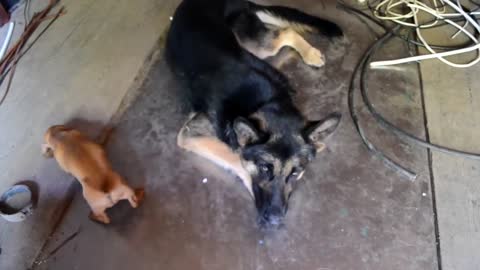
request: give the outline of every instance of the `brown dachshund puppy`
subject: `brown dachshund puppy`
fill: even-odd
[[[89,215],[91,219],[105,224],[109,224],[110,220],[105,211],[107,209],[113,206],[120,200],[128,200],[132,207],[136,208],[143,199],[145,190],[141,189],[134,190],[128,186],[122,177],[112,169],[105,152],[101,145],[105,143],[110,130],[104,134],[101,144],[95,143],[78,131],[61,125],[49,127],[44,137],[46,143],[42,145],[42,151],[45,157],[54,157],[62,169],[71,174],[81,183],[83,190],[83,195],[93,212]]]

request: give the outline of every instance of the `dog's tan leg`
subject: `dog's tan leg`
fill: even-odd
[[[286,46],[290,47],[297,51],[300,55],[305,63],[308,65],[316,67],[320,67],[324,65],[325,61],[324,57],[320,51],[311,45],[299,34],[290,28],[286,29],[280,30],[279,36],[272,41],[272,45],[273,53],[276,54],[280,51],[280,49]]]
[[[190,137],[186,135],[189,129],[188,122],[180,131],[177,137],[177,143],[179,147],[197,154],[208,159],[213,162],[236,174],[242,181],[252,196],[253,195],[251,178],[247,171],[243,168],[240,157],[239,155],[231,150],[229,146],[213,136],[194,136]]]
[[[273,32],[265,36],[262,41],[243,40],[243,41],[237,38],[241,46],[249,52],[262,59],[276,55],[283,47],[290,47],[299,53],[305,63],[310,66],[319,67],[323,66],[325,63],[325,58],[321,52],[310,44],[299,34],[290,28],[284,28],[286,29],[272,30]]]
[[[247,171],[243,167],[240,158],[238,154],[233,152],[227,145],[219,140],[215,137],[197,137],[193,138],[188,138],[181,141],[183,142],[179,146],[187,150],[195,153],[210,160],[211,161],[235,173],[242,181],[252,195],[253,196],[252,186],[252,182],[250,176]]]

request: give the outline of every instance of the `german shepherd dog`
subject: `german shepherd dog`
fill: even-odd
[[[324,65],[325,59],[319,50],[311,46],[299,33],[307,31],[321,34],[328,37],[341,36],[342,32],[337,25],[290,8],[275,6],[262,6],[243,0],[184,0],[176,10],[167,38],[166,55],[169,65],[180,81],[185,83],[185,96],[193,113],[178,134],[177,141],[179,146],[202,156],[232,171],[239,176],[254,198],[259,215],[259,224],[276,226],[281,224],[287,210],[289,198],[306,167],[325,146],[323,140],[335,130],[340,120],[340,115],[335,113],[319,121],[307,121],[293,103],[290,94],[294,92],[286,77],[263,59],[275,55],[283,47],[288,46],[297,51],[306,64],[316,67]]]

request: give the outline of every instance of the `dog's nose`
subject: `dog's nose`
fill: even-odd
[[[282,222],[283,217],[279,216],[269,216],[268,221],[269,224],[272,225],[280,225]]]
[[[282,222],[284,216],[283,213],[282,209],[278,208],[271,208],[269,209],[263,213],[263,218],[268,224],[273,225],[280,225]]]

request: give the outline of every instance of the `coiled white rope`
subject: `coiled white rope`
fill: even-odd
[[[417,0],[383,0],[375,7],[374,14],[378,19],[391,21],[398,24],[409,27],[415,27],[417,36],[420,41],[431,54],[427,54],[392,60],[381,61],[377,61],[370,63],[370,67],[377,67],[394,65],[430,59],[437,59],[450,66],[460,68],[471,67],[480,61],[480,42],[476,37],[466,30],[467,25],[472,25],[480,33],[480,25],[470,16],[480,15],[480,12],[474,12],[468,13],[464,11],[458,0],[456,4],[449,0],[440,0],[443,6],[439,7],[438,2],[434,0],[431,3],[433,7]],[[422,29],[436,25],[440,20],[446,22],[459,30],[451,37],[453,38],[457,37],[459,33],[462,33],[475,43],[475,45],[463,48],[442,52],[435,51],[428,43],[422,35]],[[476,50],[478,51],[477,57],[467,63],[458,64],[445,59],[446,56],[458,55]],[[424,12],[429,14],[436,18],[434,22],[427,24],[420,24],[418,17],[419,12]],[[449,19],[455,17],[463,17],[466,23],[462,26]],[[403,13],[399,13],[395,10],[401,7],[409,8],[409,12]],[[446,9],[445,4],[446,4],[458,13],[446,13]],[[413,22],[405,22],[409,19],[413,19]]]

